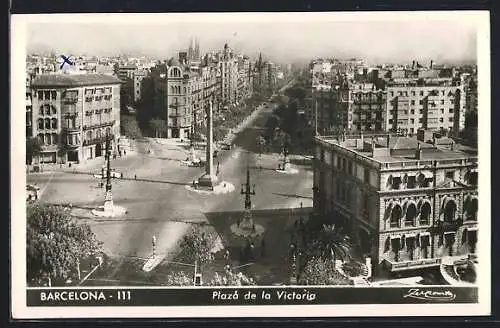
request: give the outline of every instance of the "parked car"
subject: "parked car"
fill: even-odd
[[[231,149],[231,145],[230,145],[226,143],[221,143],[219,148],[222,150],[229,150]]]

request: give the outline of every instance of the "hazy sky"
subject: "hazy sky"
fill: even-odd
[[[162,58],[172,57],[177,51],[187,49],[191,37],[197,37],[200,41],[201,53],[223,47],[225,41],[234,49],[254,57],[261,51],[265,57],[275,61],[286,62],[328,56],[338,57],[355,56],[365,57],[369,62],[410,62],[414,59],[425,62],[433,58],[435,62],[476,60],[476,30],[473,22],[458,20],[415,19],[411,20],[380,20],[376,21],[347,19],[339,20],[279,20],[272,17],[260,18],[255,14],[244,19],[217,20],[205,21],[199,18],[186,21],[163,19],[150,20],[142,23],[132,20],[126,22],[113,20],[89,21],[81,20],[60,22],[56,19],[45,22],[29,23],[27,29],[28,51],[45,50],[74,54],[111,55],[122,53],[141,54]]]

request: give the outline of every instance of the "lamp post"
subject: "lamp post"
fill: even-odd
[[[253,186],[253,190],[252,190],[250,182],[250,172],[249,167],[247,164],[246,179],[246,183],[241,185],[241,190],[240,194],[245,196],[245,209],[246,211],[250,211],[252,206],[251,201],[251,196],[253,196],[256,194],[255,191],[255,183]]]

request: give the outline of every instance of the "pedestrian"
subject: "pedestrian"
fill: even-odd
[[[126,155],[126,150],[123,150],[124,156]]]
[[[138,175],[134,174],[134,180],[137,180],[137,176]]]
[[[250,260],[252,263],[255,259],[255,251],[253,241],[250,245]]]

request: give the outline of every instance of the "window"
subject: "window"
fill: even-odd
[[[449,117],[449,122],[453,122],[453,117]]]
[[[392,124],[393,123],[393,119],[389,119],[389,124]]]
[[[51,123],[52,129],[57,129],[58,123],[57,125],[57,120],[56,118],[52,118]]]
[[[457,206],[454,200],[450,199],[452,200],[448,200],[445,206],[444,211],[444,221],[450,223],[450,222],[454,222],[456,219]]]
[[[452,179],[453,181],[455,174],[455,172],[453,171],[447,171],[445,174],[445,175],[447,179]]]
[[[56,100],[57,99],[57,95],[56,91],[51,91],[51,98],[52,100]]]
[[[392,189],[400,189],[400,188],[402,181],[401,177],[393,177],[392,180]]]
[[[40,106],[39,111],[39,115],[43,116],[44,114],[44,106],[42,106],[44,105]]]
[[[439,120],[439,122],[443,122],[445,120],[441,117]]]
[[[52,144],[51,141],[51,134],[47,133],[45,135],[45,142],[47,145],[51,145]]]
[[[51,136],[52,142],[52,144],[57,144],[58,142],[58,138],[57,134],[53,133]]]
[[[415,204],[411,203],[408,205],[407,205],[405,222],[405,226],[415,226],[415,219],[417,215],[417,210]]]
[[[442,98],[441,102],[442,106],[444,104],[444,100]]]
[[[415,114],[415,110],[413,109],[411,109],[410,113],[413,114]]]
[[[418,122],[421,123],[423,122],[423,119],[421,118],[420,117]]]
[[[400,205],[398,204],[392,208],[390,219],[390,227],[392,228],[396,228],[400,227],[400,222],[402,215],[402,210]]]
[[[453,104],[454,104],[454,99],[450,99],[450,103]]]
[[[48,91],[44,91],[44,100],[49,100],[50,98],[50,92]]]
[[[55,107],[54,106],[50,106],[51,108],[51,113],[52,115],[56,115],[57,111]]]
[[[419,100],[419,104],[422,105],[423,105],[423,100]]]
[[[38,137],[40,144],[44,145],[45,143],[45,139],[44,134],[39,134]]]
[[[51,113],[51,109],[49,105],[44,105],[45,107],[45,115],[50,115]]]
[[[415,91],[411,91],[411,95],[414,96],[416,95]]]
[[[39,100],[43,100],[43,91],[38,91],[38,96]]]
[[[38,118],[38,129],[40,130],[44,129],[44,121],[41,117],[39,120]]]
[[[441,108],[441,114],[444,114],[444,110],[445,109]]]
[[[407,188],[410,188],[411,189],[416,187],[416,177],[414,176],[407,176]]]
[[[408,113],[408,111],[406,110],[404,110],[404,114],[407,115]]]
[[[430,219],[431,207],[429,203],[430,202],[425,201],[420,207],[420,211],[419,224],[422,225],[429,225],[430,223]]]
[[[464,203],[464,207],[465,217],[466,220],[477,220],[478,202],[477,198],[473,197],[474,198],[468,197],[467,198]]]
[[[419,109],[419,114],[423,114],[423,109]]]
[[[423,96],[424,94],[424,92],[422,91],[420,91],[420,96]]]
[[[353,173],[353,164],[350,160],[348,163],[348,172],[351,176]]]
[[[46,118],[45,121],[45,129],[50,129],[51,127],[51,120],[48,118]]]

